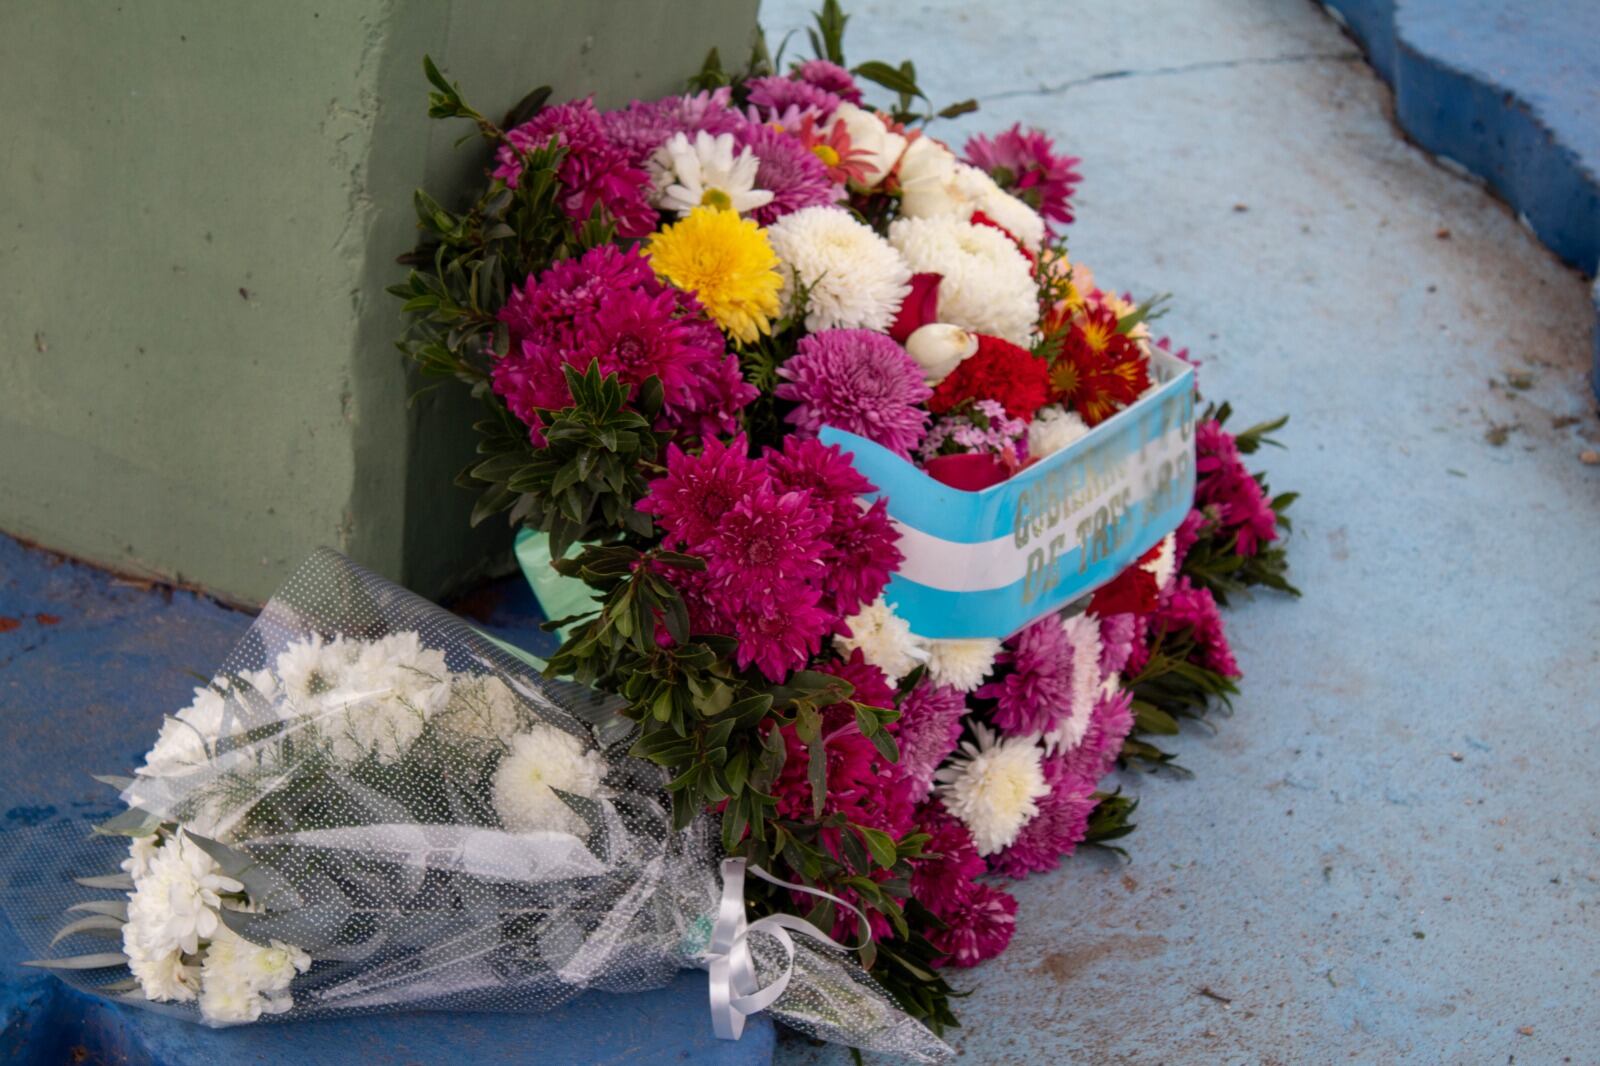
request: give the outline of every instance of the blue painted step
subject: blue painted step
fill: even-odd
[[[1600,4],[1592,0],[1325,0],[1366,48],[1373,66],[1394,87],[1398,122],[1419,145],[1481,177],[1524,218],[1543,242],[1565,261],[1592,276],[1600,272]],[[1600,334],[1597,330],[1592,384],[1600,397]],[[1600,318],[1600,284],[1595,287],[1596,314]]]
[[[0,534],[0,830],[61,819],[86,820],[114,813],[117,800],[88,773],[123,773],[141,760],[165,712],[188,702],[198,674],[209,676],[252,620],[193,593],[130,585],[93,569],[29,549]],[[500,1064],[701,1063],[749,1066],[771,1062],[774,1036],[770,1021],[757,1017],[737,1044],[717,1040],[712,1035],[704,974],[685,972],[667,989],[630,996],[589,995],[557,1011],[542,1015],[392,1014],[353,1019],[215,1030],[80,995],[43,973],[17,966],[25,950],[5,923],[0,924],[0,1060],[32,1066],[76,1061],[165,1066],[294,1062],[303,1066],[469,1062],[477,1066]],[[485,588],[456,608],[501,637],[547,654],[553,641],[537,630],[538,614],[521,578]]]

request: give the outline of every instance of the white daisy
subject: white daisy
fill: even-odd
[[[123,937],[137,943],[146,957],[158,959],[177,949],[191,955],[198,951],[199,941],[213,936],[218,928],[222,894],[242,892],[241,882],[223,875],[215,861],[180,830],[149,859],[144,876],[135,880],[135,890],[129,895],[128,918]]]
[[[929,675],[936,683],[954,688],[964,693],[970,693],[980,686],[993,670],[995,658],[1001,648],[1001,641],[989,638],[930,640],[925,642],[928,657]]]
[[[654,204],[663,210],[676,212],[681,218],[699,207],[708,206],[743,214],[769,203],[773,198],[772,191],[754,189],[759,163],[751,148],[736,149],[732,133],[715,135],[699,130],[692,139],[685,133],[676,133],[657,149],[650,162],[655,185]]]
[[[939,320],[979,333],[997,336],[1023,346],[1030,344],[1038,315],[1037,292],[1030,263],[1007,236],[993,227],[975,224],[951,217],[898,219],[890,225],[889,242],[902,254],[912,273],[937,273],[942,276],[938,292]]]
[[[841,208],[814,205],[788,214],[765,229],[768,239],[779,260],[784,286],[780,293],[784,315],[791,311],[797,289],[808,290],[806,329],[812,332],[829,329],[867,329],[887,332],[910,288],[911,272],[898,252],[869,227]]]
[[[1050,792],[1042,767],[1042,751],[1031,737],[999,737],[983,725],[973,725],[976,741],[965,741],[954,758],[934,775],[946,808],[971,831],[979,856],[991,855],[1009,846],[1038,810],[1037,801]]]
[[[1066,448],[1089,433],[1090,428],[1076,412],[1053,404],[1039,409],[1028,429],[1028,453],[1030,458],[1042,459]]]
[[[896,615],[892,607],[881,597],[845,621],[852,635],[834,637],[835,648],[846,657],[858,648],[866,662],[882,671],[891,684],[910,673],[928,654],[911,633],[908,623]]]
[[[606,766],[600,752],[587,748],[578,737],[552,726],[541,724],[511,738],[509,753],[502,759],[493,776],[493,801],[504,827],[513,831],[545,830],[585,835],[588,827],[555,793],[555,788],[577,796],[593,797],[599,795]]]

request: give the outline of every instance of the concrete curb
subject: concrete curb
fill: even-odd
[[[1535,3],[1474,0],[1325,0],[1324,7],[1363,45],[1374,68],[1394,89],[1397,122],[1422,148],[1483,181],[1510,204],[1522,220],[1559,258],[1591,276],[1600,273],[1600,114],[1593,88],[1600,83],[1600,53],[1592,46],[1600,36],[1600,9],[1580,2]],[[1591,383],[1600,398],[1600,335],[1596,336]],[[1593,289],[1596,313],[1600,318],[1600,284]]]

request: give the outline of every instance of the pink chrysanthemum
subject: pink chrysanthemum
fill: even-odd
[[[902,698],[897,733],[901,766],[910,783],[913,796],[919,800],[926,798],[932,789],[934,772],[957,748],[962,732],[962,720],[967,711],[965,696],[959,690],[923,680]]]
[[[803,62],[793,71],[793,77],[826,91],[850,103],[859,105],[862,101],[862,93],[853,76],[846,68],[826,60],[818,58]]]
[[[1045,775],[1052,791],[1038,802],[1038,812],[1023,828],[1011,845],[989,859],[989,865],[996,873],[1019,879],[1031,873],[1055,869],[1063,858],[1071,854],[1086,835],[1089,819],[1098,802],[1095,797],[1095,781],[1076,776],[1061,759],[1051,759],[1045,763]]]
[[[824,424],[861,435],[908,459],[925,433],[929,414],[920,407],[933,393],[924,383],[921,369],[902,347],[885,335],[867,330],[826,330],[800,339],[796,353],[777,372],[786,381],[774,390],[777,397],[798,404],[786,417],[802,436],[815,436]]]
[[[716,90],[649,101],[634,100],[625,108],[605,113],[602,120],[606,134],[624,153],[634,166],[643,167],[657,149],[675,133],[693,134],[702,130],[714,135],[738,130],[744,124],[739,115],[730,109],[731,88],[723,87]]]
[[[590,98],[546,108],[528,122],[507,132],[506,143],[497,150],[497,167],[492,174],[514,189],[519,185],[523,164],[522,155],[545,147],[553,139],[567,151],[557,172],[563,191],[562,210],[576,225],[588,220],[597,204],[615,221],[618,233],[626,237],[643,237],[654,230],[658,215],[646,199],[650,184],[649,175],[630,160],[626,152],[607,137],[602,121]]]
[[[714,439],[706,440],[700,455],[689,455],[673,444],[668,447],[665,476],[651,482],[648,494],[639,501],[638,509],[655,516],[666,532],[671,545],[691,551],[697,550],[715,533],[723,517],[748,494],[764,483],[766,475],[762,465],[748,457],[746,439],[739,435],[726,444]]]
[[[981,882],[974,884],[970,893],[944,920],[948,923],[947,928],[935,931],[929,935],[930,942],[947,957],[944,961],[959,967],[970,967],[1002,953],[1008,945],[1015,930],[1017,903],[1008,893]]]
[[[1076,747],[1055,757],[1059,771],[1084,782],[1097,782],[1113,769],[1133,723],[1131,690],[1119,689],[1116,693],[1101,698],[1097,703],[1083,741]]]
[[[822,122],[828,119],[842,101],[838,95],[805,81],[775,75],[752,79],[747,83],[749,103],[767,114],[784,111],[790,107],[813,110]]]
[[[1108,676],[1122,672],[1129,664],[1137,640],[1138,620],[1136,616],[1128,613],[1120,613],[1100,617],[1100,630],[1102,653],[1100,666],[1102,674]]]
[[[975,692],[979,698],[996,700],[993,723],[1005,733],[1022,736],[1049,732],[1062,718],[1071,713],[1073,698],[1074,649],[1057,615],[1051,614],[1027,627],[1007,641],[996,662],[1012,668],[1002,679],[987,684]]]
[[[963,150],[967,162],[989,173],[999,185],[1031,206],[1046,220],[1068,224],[1074,220],[1070,199],[1082,177],[1073,169],[1081,160],[1058,153],[1052,139],[1042,131],[1035,129],[1023,131],[1019,123],[996,136],[977,135],[969,138]]]
[[[1174,532],[1174,570],[1180,570],[1188,553],[1204,532],[1211,519],[1200,508],[1192,508]]]
[[[753,125],[747,124],[735,135],[739,146],[750,148],[759,163],[754,187],[772,192],[772,199],[751,213],[757,224],[765,226],[788,214],[806,207],[833,204],[837,198],[838,188],[830,177],[827,165],[798,139],[767,124]]]
[[[930,839],[923,847],[924,859],[914,863],[911,884],[913,898],[941,917],[956,913],[970,896],[978,878],[987,872],[985,860],[978,855],[971,833],[965,825],[946,811],[941,801],[935,800],[920,808],[916,820],[916,830],[930,834]]]

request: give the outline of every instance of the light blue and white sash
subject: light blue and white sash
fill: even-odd
[[[1157,349],[1151,357],[1151,373],[1160,386],[1080,440],[1004,482],[973,493],[942,485],[913,464],[860,436],[825,426],[819,437],[851,454],[856,469],[879,489],[870,499],[886,496],[888,513],[901,535],[899,547],[906,559],[885,590],[885,598],[918,636],[935,639],[1004,637],[1108,582],[1177,527],[1192,506],[1194,487],[1194,374],[1191,366]]]

